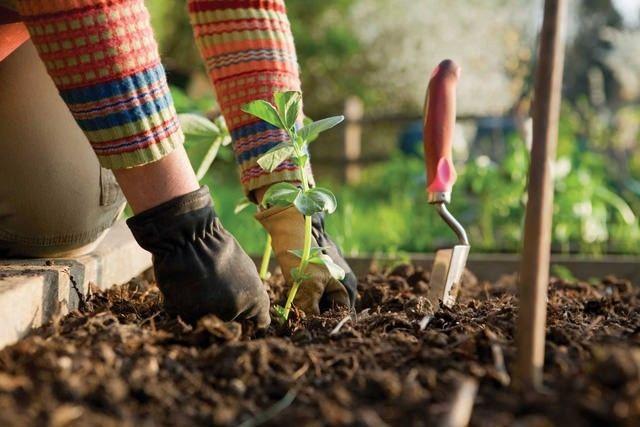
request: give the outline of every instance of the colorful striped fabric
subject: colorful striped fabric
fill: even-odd
[[[177,119],[147,12],[143,0],[23,0],[16,3],[28,28],[34,43],[47,69],[76,120],[87,136],[103,167],[115,169],[133,167],[158,160],[182,144],[184,138]]]
[[[265,171],[256,163],[259,156],[288,138],[286,133],[241,111],[242,105],[256,99],[272,101],[274,93],[290,90],[300,90],[300,81],[294,44],[283,0],[189,0],[188,5],[197,44],[216,92],[217,98],[233,139],[236,159],[240,170],[241,182],[247,192],[276,182],[287,181],[297,181],[301,178],[299,168],[290,161],[285,161],[272,174]]]

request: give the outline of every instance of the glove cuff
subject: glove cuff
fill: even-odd
[[[213,209],[211,197],[207,186],[203,186],[199,189],[175,198],[129,218],[126,222],[138,244],[145,249],[153,253],[160,251],[165,244],[174,245],[183,240],[192,239],[194,235],[202,234],[213,222],[217,217]]]

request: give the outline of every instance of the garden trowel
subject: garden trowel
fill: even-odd
[[[440,216],[455,233],[459,242],[451,248],[441,249],[436,252],[430,280],[429,300],[436,310],[441,301],[446,307],[452,307],[455,303],[470,247],[465,230],[447,209],[446,205],[450,202],[452,187],[457,177],[452,160],[452,146],[456,117],[456,88],[461,69],[451,60],[445,60],[438,65],[431,75],[425,102],[424,136],[425,161],[427,177],[427,192],[428,202],[434,206]]]

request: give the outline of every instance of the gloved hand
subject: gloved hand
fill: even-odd
[[[207,314],[214,314],[226,321],[237,319],[255,319],[259,327],[264,328],[270,324],[269,308],[270,302],[265,288],[252,261],[235,240],[222,226],[213,209],[209,189],[205,186],[200,189],[162,204],[128,219],[127,223],[140,246],[152,253],[154,269],[158,285],[164,296],[167,311],[191,322]]]
[[[324,220],[322,215],[315,215],[312,219],[312,232],[313,236],[312,247],[323,247],[326,254],[345,271],[345,278],[340,281],[334,279],[324,265],[311,264],[307,266],[306,273],[312,277],[302,283],[297,292],[294,303],[307,314],[319,314],[321,309],[329,308],[335,305],[354,307],[357,288],[357,280],[353,272],[344,259],[338,248],[330,239],[324,230]],[[299,265],[300,259],[288,250],[302,249],[304,242],[304,216],[293,206],[287,207],[272,207],[257,213],[256,218],[272,237],[272,245],[287,284],[292,285],[291,270]]]

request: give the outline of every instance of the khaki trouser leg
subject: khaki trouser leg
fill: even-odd
[[[55,257],[77,255],[90,251],[118,217],[124,207],[124,199],[111,172],[101,168],[84,135],[73,119],[42,64],[32,43],[28,41],[0,63],[0,256]]]

